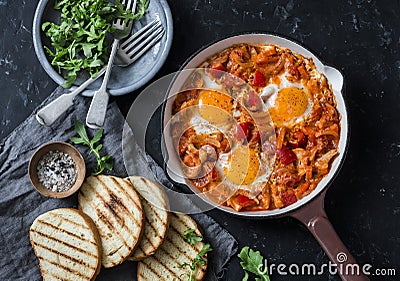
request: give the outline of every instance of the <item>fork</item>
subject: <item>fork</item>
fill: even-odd
[[[111,73],[114,60],[119,44],[120,40],[126,37],[130,34],[132,27],[133,21],[131,20],[125,21],[121,19],[118,19],[113,22],[113,26],[115,29],[114,34],[114,40],[112,45],[112,49],[110,54],[109,59],[101,86],[98,90],[94,92],[93,98],[88,111],[86,119],[86,124],[89,128],[96,129],[100,128],[103,126],[108,103],[109,97],[107,90],[107,86],[109,78]],[[131,10],[134,14],[136,7],[136,0],[121,0],[122,4],[126,10]]]
[[[143,27],[130,36],[125,42],[120,45],[115,60],[115,65],[123,67],[128,66],[134,62],[160,40],[164,33],[164,28],[158,18]],[[73,105],[74,98],[78,95],[105,72],[105,67],[93,78],[90,78],[83,83],[77,88],[71,92],[63,94],[41,109],[36,114],[36,118],[39,123],[46,126],[50,126],[52,124]]]

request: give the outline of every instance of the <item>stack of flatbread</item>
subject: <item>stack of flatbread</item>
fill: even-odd
[[[138,261],[137,281],[153,280],[188,280],[191,272],[190,267],[185,265],[191,265],[204,246],[204,241],[199,241],[192,245],[186,241],[183,232],[191,228],[197,236],[202,236],[197,224],[187,215],[168,212],[168,201],[162,189],[157,183],[142,177],[122,178],[100,175],[88,177],[79,191],[78,200],[78,210],[70,208],[55,209],[39,216],[33,223],[30,229],[30,240],[39,262],[43,280],[94,280],[100,271],[101,265],[106,268],[113,267],[122,263],[127,260]],[[203,258],[205,265],[199,264],[191,278],[197,281],[204,279],[207,266],[207,259],[206,254]]]

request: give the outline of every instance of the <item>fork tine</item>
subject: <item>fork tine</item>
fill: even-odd
[[[124,49],[128,48],[129,49],[131,45],[138,44],[136,43],[138,37],[142,38],[142,34],[153,27],[154,26],[161,23],[160,22],[158,19],[156,19],[154,20],[139,30],[135,32],[133,36],[132,36],[127,40],[120,45],[120,49]],[[136,41],[133,43],[131,44],[132,41]]]
[[[138,44],[133,44],[133,42],[130,46],[130,49],[126,50],[127,55],[130,56],[131,56],[136,52],[157,36],[159,33],[163,31],[163,27],[162,26],[158,26],[155,30],[153,29],[151,34],[149,35],[147,34],[140,37],[142,38],[137,38],[141,40],[140,41]],[[139,41],[138,39],[137,41]]]
[[[138,0],[128,0],[128,3],[127,3],[125,8],[128,10],[132,10],[133,15],[136,11],[135,12],[136,8],[136,1]],[[122,4],[125,1],[127,0],[122,0]]]
[[[137,0],[121,0],[121,4],[124,6],[125,10],[131,10],[133,14],[136,12]],[[115,20],[114,23],[119,25],[123,25],[124,21],[123,19],[119,18]]]
[[[162,30],[163,28],[161,24],[162,23],[159,23],[148,30],[131,43],[126,49],[125,47],[125,52],[129,55],[130,52],[131,54],[132,49],[141,48]]]
[[[161,27],[154,33],[135,48],[128,54],[130,58],[131,63],[135,61],[139,58],[150,48],[157,42],[161,39],[164,34],[164,29],[165,28]],[[135,52],[140,51],[137,53]]]

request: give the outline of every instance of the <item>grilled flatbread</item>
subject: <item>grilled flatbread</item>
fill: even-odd
[[[95,225],[90,218],[78,210],[69,208],[62,208],[53,210],[43,214],[36,218],[30,228],[30,241],[35,253],[39,260],[40,268],[43,280],[94,280],[101,268],[101,240]]]
[[[204,245],[204,242],[198,242],[192,245],[186,242],[183,236],[183,232],[188,229],[194,229],[197,235],[201,236],[201,234],[196,223],[187,215],[174,213],[170,213],[170,223],[166,238],[160,248],[155,253],[155,254],[139,262],[138,265],[137,275],[138,281],[151,281],[155,280],[162,281],[169,281],[186,280],[191,270],[187,267],[178,268],[184,263],[191,264]],[[207,264],[202,267],[197,269],[194,276],[194,280],[199,281],[203,280],[206,272]],[[202,258],[207,262],[207,257],[206,256]]]
[[[141,260],[155,253],[164,240],[168,228],[169,214],[167,210],[167,198],[160,186],[156,183],[145,178],[136,176],[127,178],[133,185],[135,189],[139,194],[142,204],[144,212],[144,231],[143,236],[135,252],[127,259],[136,261]]]
[[[122,263],[132,254],[138,243],[141,237],[143,228],[143,215],[142,206],[138,195],[129,182],[124,179],[111,176],[98,175],[100,176],[91,176],[86,179],[80,190],[78,197],[78,208],[91,217],[98,228],[102,244],[102,265],[106,268],[112,267]]]

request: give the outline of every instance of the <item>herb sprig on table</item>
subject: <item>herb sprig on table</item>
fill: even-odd
[[[120,1],[116,0],[114,5],[105,0],[58,0],[55,4],[54,9],[61,11],[61,16],[60,23],[46,22],[42,24],[42,29],[51,42],[51,48],[46,46],[44,47],[47,52],[52,58],[51,64],[56,67],[60,75],[66,70],[64,87],[69,88],[73,84],[77,77],[78,71],[87,70],[91,77],[94,77],[106,63],[108,58],[108,44],[106,35],[114,31],[112,23],[115,19],[132,20],[142,18],[150,3],[150,0],[138,0],[137,7],[137,14],[132,14],[130,10],[125,10]]]
[[[97,166],[95,170],[92,174],[95,175],[99,175],[106,169],[112,171],[114,162],[112,157],[108,155],[104,156],[100,156],[100,151],[104,145],[100,144],[96,144],[101,140],[103,133],[103,128],[99,129],[94,135],[92,139],[89,138],[85,128],[83,124],[76,120],[75,123],[75,129],[79,137],[71,137],[70,140],[75,144],[82,144],[88,146],[90,150],[90,154],[93,153],[97,160]]]
[[[255,251],[251,249],[248,247],[244,247],[238,255],[238,257],[242,260],[240,263],[245,273],[245,275],[242,280],[242,281],[246,281],[250,278],[248,272],[252,273],[258,276],[258,277],[254,279],[257,281],[270,281],[269,275],[268,273],[268,269],[266,266],[263,270],[264,264],[264,258],[260,253],[259,251]]]
[[[187,263],[183,263],[178,267],[181,268],[189,267],[190,271],[188,275],[189,278],[188,281],[195,281],[194,276],[196,270],[198,266],[202,267],[207,263],[205,262],[204,257],[208,252],[212,251],[211,245],[209,243],[205,243],[199,253],[197,254],[195,258],[192,262],[191,264]],[[196,234],[194,229],[188,229],[183,232],[183,236],[186,242],[190,244],[190,245],[194,245],[195,243],[203,241],[202,237]]]

